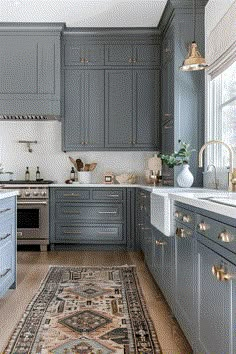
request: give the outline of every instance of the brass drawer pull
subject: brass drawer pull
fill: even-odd
[[[170,113],[165,113],[164,116],[167,117],[171,117],[173,115]]]
[[[0,237],[0,241],[1,241],[11,236],[11,233],[7,233],[9,234],[4,235],[6,236]]]
[[[155,242],[157,246],[163,246],[167,244],[167,242],[163,241],[156,240],[156,242]]]
[[[203,222],[202,222],[198,224],[198,227],[200,231],[205,231],[209,228],[207,224]]]
[[[2,278],[6,276],[11,270],[11,268],[10,268],[6,269],[6,271],[4,273],[0,274],[0,278]]]
[[[184,221],[182,222],[190,223],[191,221],[191,217],[188,215],[184,215],[182,219]]]
[[[65,194],[62,196],[67,197],[80,197],[80,194],[71,193],[69,194]]]
[[[105,196],[109,197],[119,197],[119,195],[117,194],[109,194]]]
[[[145,230],[151,230],[151,228],[147,227],[143,227],[140,229]]]
[[[74,211],[73,211],[64,211],[64,214],[80,214],[79,210],[78,212]]]
[[[63,231],[63,234],[81,234],[81,231]]]
[[[178,228],[177,226],[176,230],[176,234],[175,232],[176,236],[177,236],[181,238],[183,238],[187,237],[186,232],[184,229],[185,228]]]
[[[117,214],[117,211],[99,211],[99,214]]]
[[[11,210],[11,208],[7,208],[0,210],[0,213],[4,213]]]
[[[218,239],[223,242],[228,243],[232,242],[233,240],[234,242],[234,236],[225,230],[219,233],[221,234],[218,235]]]
[[[175,211],[175,214],[174,214],[176,218],[180,218],[182,215],[182,213],[178,211]]]
[[[223,266],[218,267],[220,266],[213,265],[212,268],[212,273],[217,279],[217,280],[221,281],[221,282],[230,280],[231,279],[236,277],[236,275],[232,275],[227,272]]]

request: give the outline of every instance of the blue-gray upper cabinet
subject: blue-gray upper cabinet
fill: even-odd
[[[80,39],[68,38],[65,43],[64,54],[64,61],[65,65],[89,66],[99,66],[97,65],[104,66],[104,45],[100,44],[89,44],[83,43]]]
[[[11,26],[1,25],[0,31],[0,114],[21,115],[29,114],[56,115],[60,115],[60,78],[61,74],[60,39],[60,26],[52,27],[46,25],[38,27],[32,25],[15,27],[16,25]]]
[[[121,70],[106,70],[105,75],[105,121],[106,131],[105,146],[108,148],[117,148],[134,150],[137,149],[154,149],[158,148],[158,117],[159,73],[157,69],[147,69],[133,70],[123,69]]]
[[[104,148],[104,70],[88,70],[66,69],[64,74],[65,82],[64,118],[63,123],[63,151],[74,151],[83,148],[83,150],[94,148]]]
[[[142,44],[138,45],[124,44],[112,44],[110,45],[106,45],[105,52],[105,65],[124,66],[124,65],[135,66],[143,65],[147,66],[152,65],[159,65],[159,58],[160,52],[157,44]]]
[[[226,280],[217,279],[217,269],[221,269],[226,273],[230,275],[236,275],[236,266],[231,263],[226,259],[203,244],[199,242],[197,251],[198,259],[198,283],[197,300],[198,322],[198,345],[196,353],[208,353],[221,354],[223,353],[232,354],[236,352],[236,340],[235,336],[236,316],[235,310],[236,308],[236,286],[235,279],[233,278]],[[215,269],[215,276],[213,273]]]

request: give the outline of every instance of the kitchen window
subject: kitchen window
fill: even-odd
[[[206,141],[213,140],[220,140],[230,145],[236,153],[236,60],[222,71],[209,77],[208,92],[208,113],[206,123]],[[209,146],[207,157],[207,164],[213,163],[218,167],[224,167],[229,165],[229,155],[227,149],[217,144],[215,145]]]

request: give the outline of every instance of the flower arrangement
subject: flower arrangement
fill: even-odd
[[[175,166],[179,165],[188,164],[189,162],[189,160],[193,151],[197,151],[194,149],[190,149],[190,144],[184,143],[186,142],[181,142],[181,140],[179,140],[180,146],[180,148],[178,152],[175,152],[170,155],[167,155],[161,154],[160,157],[164,164],[165,164],[169,167],[173,168]]]

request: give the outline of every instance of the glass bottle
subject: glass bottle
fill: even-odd
[[[75,171],[73,166],[71,169],[70,176],[70,180],[75,181]]]
[[[40,180],[40,173],[39,168],[37,165],[36,177],[36,181]]]
[[[30,181],[30,176],[29,167],[26,167],[25,176],[25,181]]]

